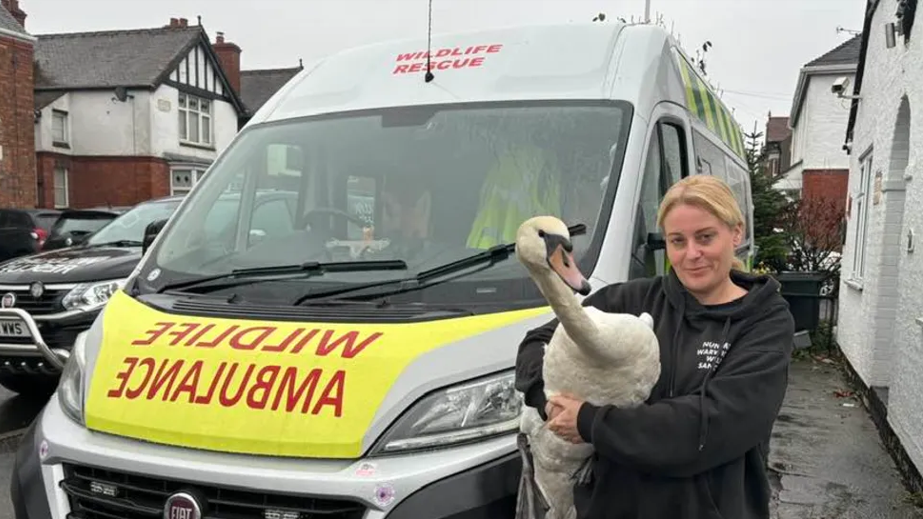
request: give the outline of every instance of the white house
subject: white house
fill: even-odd
[[[860,57],[856,78],[845,94],[854,94],[846,137],[850,160],[847,237],[844,249],[837,339],[853,371],[869,390],[870,399],[882,407],[873,412],[878,415],[883,436],[896,440],[884,443],[900,446],[891,452],[917,490],[923,488],[918,471],[923,470],[923,297],[923,249],[918,243],[923,232],[923,120],[919,114],[923,113],[923,23],[913,26],[923,15],[915,10],[916,2],[893,0],[868,0]]]
[[[39,35],[35,47],[35,144],[37,157],[38,205],[46,207],[82,207],[104,205],[129,205],[155,197],[188,192],[219,152],[231,142],[247,112],[239,94],[239,48],[220,39],[213,46],[201,25],[190,26],[185,19],[172,18],[170,24],[161,28]]]
[[[844,77],[853,78],[859,60],[860,36],[856,36],[803,66],[800,71],[788,123],[792,130],[791,155],[788,159],[789,167],[774,187],[783,191],[806,198],[823,196],[839,200],[845,199],[849,164],[849,158],[843,147],[842,137],[848,122],[849,102],[832,94],[831,89],[836,81]]]

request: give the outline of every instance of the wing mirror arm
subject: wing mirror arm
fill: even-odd
[[[666,250],[666,244],[665,239],[661,233],[648,233],[647,238],[647,245],[648,249],[653,251],[662,250]]]

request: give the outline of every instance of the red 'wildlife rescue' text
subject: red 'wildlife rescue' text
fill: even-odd
[[[232,351],[250,351],[286,355],[326,357],[337,356],[343,359],[354,359],[382,336],[380,332],[339,331],[304,327],[282,332],[273,326],[241,326],[219,327],[214,324],[158,322],[140,337],[130,342],[139,352],[124,358],[115,384],[107,393],[108,398],[154,400],[226,407],[244,406],[256,410],[268,410],[316,415],[327,412],[338,418],[343,414],[343,400],[347,371],[341,368],[331,372],[315,367],[307,358],[297,366],[224,360],[206,370],[206,361],[145,356],[144,349],[151,347],[174,349],[199,348],[226,348]]]
[[[393,71],[393,75],[412,73],[425,72],[429,56],[430,70],[436,71],[443,70],[473,68],[482,66],[486,55],[500,52],[503,44],[492,44],[490,45],[480,45],[465,47],[441,48],[432,52],[422,51],[398,54],[396,62],[398,63]]]

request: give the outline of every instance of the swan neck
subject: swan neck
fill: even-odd
[[[598,339],[598,329],[596,325],[586,312],[581,302],[572,291],[559,277],[549,270],[544,270],[540,275],[536,276],[539,287],[555,313],[559,321],[564,327],[567,333],[580,350],[591,358],[599,357],[596,346]]]

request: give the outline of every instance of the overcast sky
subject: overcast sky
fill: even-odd
[[[217,30],[242,48],[242,69],[295,66],[302,57],[305,63],[353,45],[426,33],[428,0],[20,0],[20,6],[28,15],[26,27],[33,34],[153,27],[167,24],[171,17],[185,17],[193,25],[199,16],[212,39]],[[850,32],[837,32],[837,27],[855,31],[861,30],[865,0],[652,0],[652,15],[661,14],[667,26],[673,26],[689,54],[706,40],[713,42],[706,61],[710,80],[724,90],[723,98],[748,132],[755,122],[764,129],[767,113],[788,116],[800,66],[852,37]],[[601,10],[611,17],[642,17],[645,0],[433,0],[433,33],[525,23],[567,22],[589,20]]]

